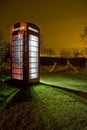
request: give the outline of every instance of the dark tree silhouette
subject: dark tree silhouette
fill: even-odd
[[[8,41],[7,43],[4,39],[4,36],[2,32],[0,30],[0,75],[1,75],[9,73],[10,67],[10,46]]]
[[[8,59],[9,57],[10,59],[10,51],[9,42],[8,42],[4,40],[4,36],[2,32],[0,30],[0,62],[2,63]]]
[[[64,48],[60,50],[60,57],[63,58],[69,58],[71,56],[70,51]]]
[[[87,27],[85,27],[83,31],[83,34],[81,35],[82,39],[84,42],[85,43],[87,44]]]
[[[81,35],[82,41],[83,39],[84,47],[83,54],[86,58],[87,56],[87,27],[85,27],[82,34]]]

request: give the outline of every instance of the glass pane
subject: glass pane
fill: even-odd
[[[13,36],[12,41],[12,46],[17,45],[21,45],[22,42],[23,44],[23,34],[19,34],[21,35],[17,35]]]
[[[29,54],[30,57],[38,57],[38,53],[30,51]]]
[[[19,58],[13,57],[12,60],[12,62],[23,62],[23,58]]]
[[[13,70],[12,68],[12,73],[19,74],[23,74],[23,69],[14,68]]]
[[[34,46],[38,47],[38,42],[36,41],[29,40],[29,46]]]
[[[38,68],[30,68],[29,71],[29,73],[34,73],[38,72]]]
[[[38,48],[34,46],[29,46],[29,51],[31,51],[38,52]]]
[[[30,57],[29,60],[29,62],[38,62],[38,58],[35,57],[33,58]]]
[[[14,79],[18,79],[23,80],[23,75],[16,74],[12,74],[12,78]]]
[[[39,67],[38,66],[38,62],[36,63],[31,63],[29,64],[29,68]]]
[[[12,78],[17,79],[23,79],[23,74],[22,76],[23,72],[23,34],[19,34],[21,35],[17,35],[13,36],[12,41]]]
[[[32,73],[34,74],[30,74],[30,79],[38,78],[38,73]]]
[[[38,61],[39,63],[38,55],[38,51],[39,51],[38,47],[39,43],[38,45],[39,41],[39,38],[38,37],[33,35],[29,35],[29,71],[30,79],[38,78]]]
[[[12,63],[12,68],[22,68],[23,67],[23,63],[18,63],[20,64],[16,63]]]
[[[29,35],[29,39],[34,41],[38,41],[38,37],[33,35]]]
[[[18,58],[22,57],[22,52],[18,52],[14,51],[13,53],[12,51],[12,57],[14,57]]]

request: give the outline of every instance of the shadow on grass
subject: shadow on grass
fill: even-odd
[[[45,85],[46,87],[50,87],[58,89],[58,91],[61,91],[61,93],[66,93],[64,94],[70,95],[68,96],[78,99],[76,100],[85,104],[87,104],[87,102],[85,101],[87,98],[87,93],[85,92],[80,91],[67,88],[59,86],[48,84],[40,82],[41,83],[36,84],[38,83],[31,85],[33,84],[29,85],[30,84],[27,85],[21,84],[21,86],[17,85],[14,83],[13,86],[20,88],[20,91],[17,93],[16,94],[12,99],[11,102],[13,104],[18,102],[29,101],[34,99],[34,97],[33,93],[32,88],[38,85]],[[7,82],[11,84],[10,85],[13,83],[9,82]]]
[[[17,92],[19,93],[16,93],[14,97],[12,99],[8,105],[11,103],[12,104],[14,104],[20,102],[30,101],[34,99],[33,95],[32,94],[32,86],[35,86],[39,84],[39,83],[30,84],[18,83],[18,84],[13,82],[13,84],[11,80],[9,80],[8,83],[9,85],[19,89],[21,89]]]
[[[20,89],[20,90],[14,97],[11,101],[12,104],[19,102],[22,102],[32,100],[31,88],[27,88],[29,89],[24,90],[26,89]]]

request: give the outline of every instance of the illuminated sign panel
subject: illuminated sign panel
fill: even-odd
[[[36,32],[37,32],[39,31],[31,27],[28,27],[29,30]]]
[[[35,82],[39,81],[39,48],[40,50],[39,43],[39,28],[35,25],[31,23],[25,23],[21,22],[21,23],[14,24],[11,29],[11,36],[10,40],[11,48],[11,65],[12,79],[19,81],[24,81],[26,83],[31,83],[35,81]]]
[[[14,31],[24,30],[26,28],[22,26],[23,27],[16,28],[12,30]]]

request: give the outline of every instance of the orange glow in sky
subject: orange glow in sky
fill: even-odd
[[[52,1],[48,0],[41,1],[41,0],[18,0],[13,1],[11,0],[1,0],[0,3],[0,28],[4,33],[7,40],[9,40],[9,29],[11,25],[18,22],[23,21],[35,23],[36,25],[40,27],[41,34],[43,38],[43,40],[47,47],[51,48],[57,51],[63,48],[73,49],[72,48],[78,49],[82,49],[83,47],[83,43],[80,36],[83,31],[85,26],[87,26],[87,0],[60,0],[62,1],[56,0]]]

